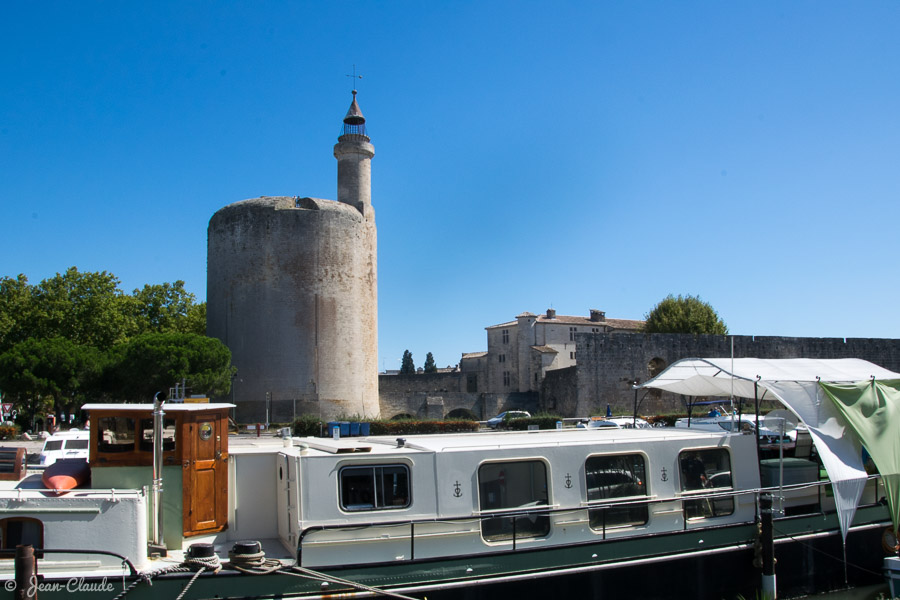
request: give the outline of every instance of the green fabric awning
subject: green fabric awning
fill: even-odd
[[[849,424],[871,456],[882,477],[895,531],[900,527],[900,380],[871,380],[852,383],[820,383],[823,390]]]

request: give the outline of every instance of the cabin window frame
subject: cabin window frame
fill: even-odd
[[[41,520],[31,517],[12,516],[8,517],[0,518],[0,559],[13,559],[16,546],[22,544],[29,544],[36,548],[43,548],[44,544],[44,524]],[[16,540],[12,545],[9,541],[9,524],[15,522],[26,524],[36,524],[38,529],[36,540]],[[37,558],[42,558],[42,553],[36,553]]]
[[[412,471],[407,463],[391,463],[349,464],[341,466],[338,472],[338,505],[341,511],[350,513],[365,512],[373,512],[408,509],[412,504]],[[346,471],[357,470],[361,471],[366,469],[371,470],[372,484],[371,490],[361,490],[357,493],[368,491],[372,497],[372,503],[350,503],[345,501],[352,492],[347,487],[350,483],[345,481]],[[406,500],[403,504],[385,503],[384,469],[401,468],[405,474],[406,488]],[[403,496],[394,493],[392,497],[399,498]]]
[[[92,465],[97,467],[112,466],[136,466],[152,464],[153,451],[146,444],[142,444],[145,425],[148,420],[152,429],[152,411],[130,411],[107,409],[91,411],[91,417],[89,459]],[[183,438],[182,429],[184,422],[185,411],[169,411],[164,418],[164,425],[171,432],[172,421],[174,421],[174,438],[164,438],[164,448],[163,455],[164,465],[176,465],[182,462],[184,439],[179,443],[179,438]],[[131,445],[122,444],[120,449],[111,451],[103,444],[103,431],[100,425],[105,418],[129,419],[133,423]]]
[[[641,527],[647,525],[650,520],[649,500],[650,496],[648,473],[649,457],[643,452],[623,452],[612,454],[592,454],[585,459],[584,468],[585,498],[588,503],[603,500],[617,501],[645,499],[649,502],[614,508],[597,508],[588,510],[588,519],[590,528],[595,531],[633,527]],[[643,494],[616,495],[594,498],[589,497],[591,488],[588,479],[590,461],[608,459],[626,459],[630,457],[635,457],[641,460],[642,480],[638,483],[643,489]],[[628,522],[615,522],[619,515],[628,516],[638,514],[643,516],[643,520],[628,519]],[[611,483],[605,486],[596,486],[610,488],[617,484]],[[632,470],[631,477],[635,476],[636,470]]]
[[[478,466],[477,477],[479,510],[482,516],[497,514],[488,518],[481,518],[480,527],[482,539],[488,543],[513,543],[520,540],[546,538],[550,536],[552,528],[549,514],[517,516],[504,516],[504,513],[512,512],[518,507],[551,507],[550,466],[546,460],[540,457],[527,457],[504,460],[485,461]],[[509,493],[506,481],[506,468],[502,469],[493,479],[484,478],[485,469],[506,465],[517,467],[526,463],[543,467],[543,498],[536,498],[528,502],[510,506],[501,499]],[[496,494],[501,497],[500,506],[486,508],[485,501],[489,494]],[[536,480],[530,483],[532,497],[534,497]],[[535,476],[532,467],[531,478]]]
[[[734,462],[730,450],[726,447],[682,448],[677,455],[676,464],[679,477],[679,488],[682,498],[683,513],[685,521],[692,521],[704,519],[719,518],[733,515],[735,511],[735,500],[733,496],[718,498],[701,498],[691,499],[691,496],[702,496],[712,493],[733,491],[733,468]],[[727,471],[720,469],[721,461],[717,460],[717,472],[710,473],[707,466],[711,461],[701,459],[702,471],[694,474],[687,473],[688,469],[700,470],[700,466],[689,466],[690,454],[709,455],[717,454],[727,460]],[[709,485],[710,477],[728,472],[730,485],[719,485],[713,486]],[[688,478],[693,479],[695,474],[697,482],[689,482]]]

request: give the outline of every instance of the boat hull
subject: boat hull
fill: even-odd
[[[671,599],[692,598],[716,600],[755,597],[761,573],[754,565],[756,526],[744,524],[558,547],[522,550],[448,559],[411,560],[371,565],[354,565],[324,570],[325,574],[421,598],[477,600],[501,597],[541,598],[546,597]],[[885,507],[878,505],[859,509],[855,527],[848,533],[846,583],[841,540],[834,515],[816,515],[776,520],[776,554],[779,597],[788,598],[837,589],[883,583],[880,567],[883,557],[881,534],[889,522]],[[254,576],[223,570],[216,574],[201,574],[184,598],[324,598],[353,591],[349,588],[282,573]],[[152,587],[140,582],[127,594],[129,599],[177,596],[192,579],[192,572],[155,576]],[[42,589],[40,598],[78,598],[78,591]],[[95,586],[82,597],[94,597],[102,579],[91,578],[80,581],[83,586]],[[118,594],[122,586],[121,578],[105,580]]]

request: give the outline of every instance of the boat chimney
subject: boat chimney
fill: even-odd
[[[161,556],[166,556],[166,551],[163,532],[163,513],[161,504],[163,487],[162,481],[163,451],[163,441],[164,417],[162,392],[158,392],[154,397],[153,420],[153,458],[151,496],[151,539],[148,550],[148,554],[157,553]]]

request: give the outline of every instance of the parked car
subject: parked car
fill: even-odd
[[[44,467],[52,465],[59,459],[79,458],[88,459],[89,455],[89,446],[90,432],[75,429],[67,431],[61,431],[53,434],[46,439],[40,455],[39,466]]]
[[[529,412],[525,411],[509,410],[511,411],[505,411],[490,419],[486,422],[489,428],[494,429],[506,424],[509,420],[517,418],[528,418],[532,416]]]
[[[577,423],[576,428],[586,428],[590,429],[595,428],[599,429],[602,428],[621,428],[620,424],[611,420],[599,418],[594,418]]]
[[[633,417],[609,417],[605,420],[618,424],[622,428],[628,429],[635,428],[641,429],[650,428],[651,426],[647,421],[641,418],[634,419]]]

